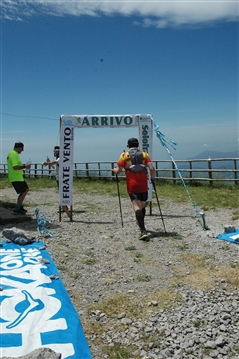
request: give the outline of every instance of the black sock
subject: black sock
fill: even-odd
[[[142,208],[143,219],[145,217],[146,213],[146,208],[144,208],[146,207]]]
[[[135,215],[139,226],[142,232],[143,231],[145,230],[144,221],[144,217],[142,211],[143,210],[137,210],[136,212],[135,210]]]

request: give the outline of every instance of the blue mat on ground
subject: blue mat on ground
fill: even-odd
[[[60,278],[57,270],[49,254],[45,249],[40,249],[45,246],[43,242],[38,242],[23,246],[17,244],[2,242],[4,247],[0,247],[0,284],[1,288],[0,295],[0,303],[1,307],[0,318],[0,350],[1,356],[11,357],[22,356],[27,354],[36,349],[47,347],[62,355],[62,359],[92,359],[88,344],[85,337],[78,315]]]
[[[239,227],[238,229],[237,227],[236,232],[228,233],[219,234],[216,238],[237,244],[239,244]]]

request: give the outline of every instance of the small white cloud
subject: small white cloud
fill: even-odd
[[[210,144],[205,143],[204,142],[203,147],[208,148],[213,146]]]

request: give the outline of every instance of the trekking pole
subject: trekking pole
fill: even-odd
[[[119,204],[120,210],[121,218],[122,228],[123,226],[123,219],[122,212],[121,203],[120,196],[119,185],[118,180],[118,176],[116,173],[116,178],[117,186],[118,194]]]
[[[156,189],[155,183],[153,182],[152,182],[156,197],[159,209],[159,210],[163,224],[165,232],[166,236],[167,234],[167,232],[165,226],[163,217],[159,201]]]

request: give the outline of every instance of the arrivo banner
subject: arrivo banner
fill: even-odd
[[[72,125],[70,126],[79,127],[117,127],[121,126],[126,127],[138,126],[140,122],[144,121],[145,122],[151,122],[153,116],[149,115],[61,115],[61,122],[63,126]]]
[[[73,194],[73,160],[74,138],[74,129],[77,128],[81,129],[86,128],[98,128],[106,127],[104,128],[131,127],[138,127],[138,136],[140,149],[149,153],[150,157],[152,157],[152,145],[153,123],[152,115],[147,114],[128,114],[124,115],[62,115],[60,119],[61,128],[60,131],[60,150],[59,173],[59,206],[71,206],[73,203],[72,192]],[[148,200],[151,201],[152,197],[152,187],[150,182],[149,185],[149,191]]]

